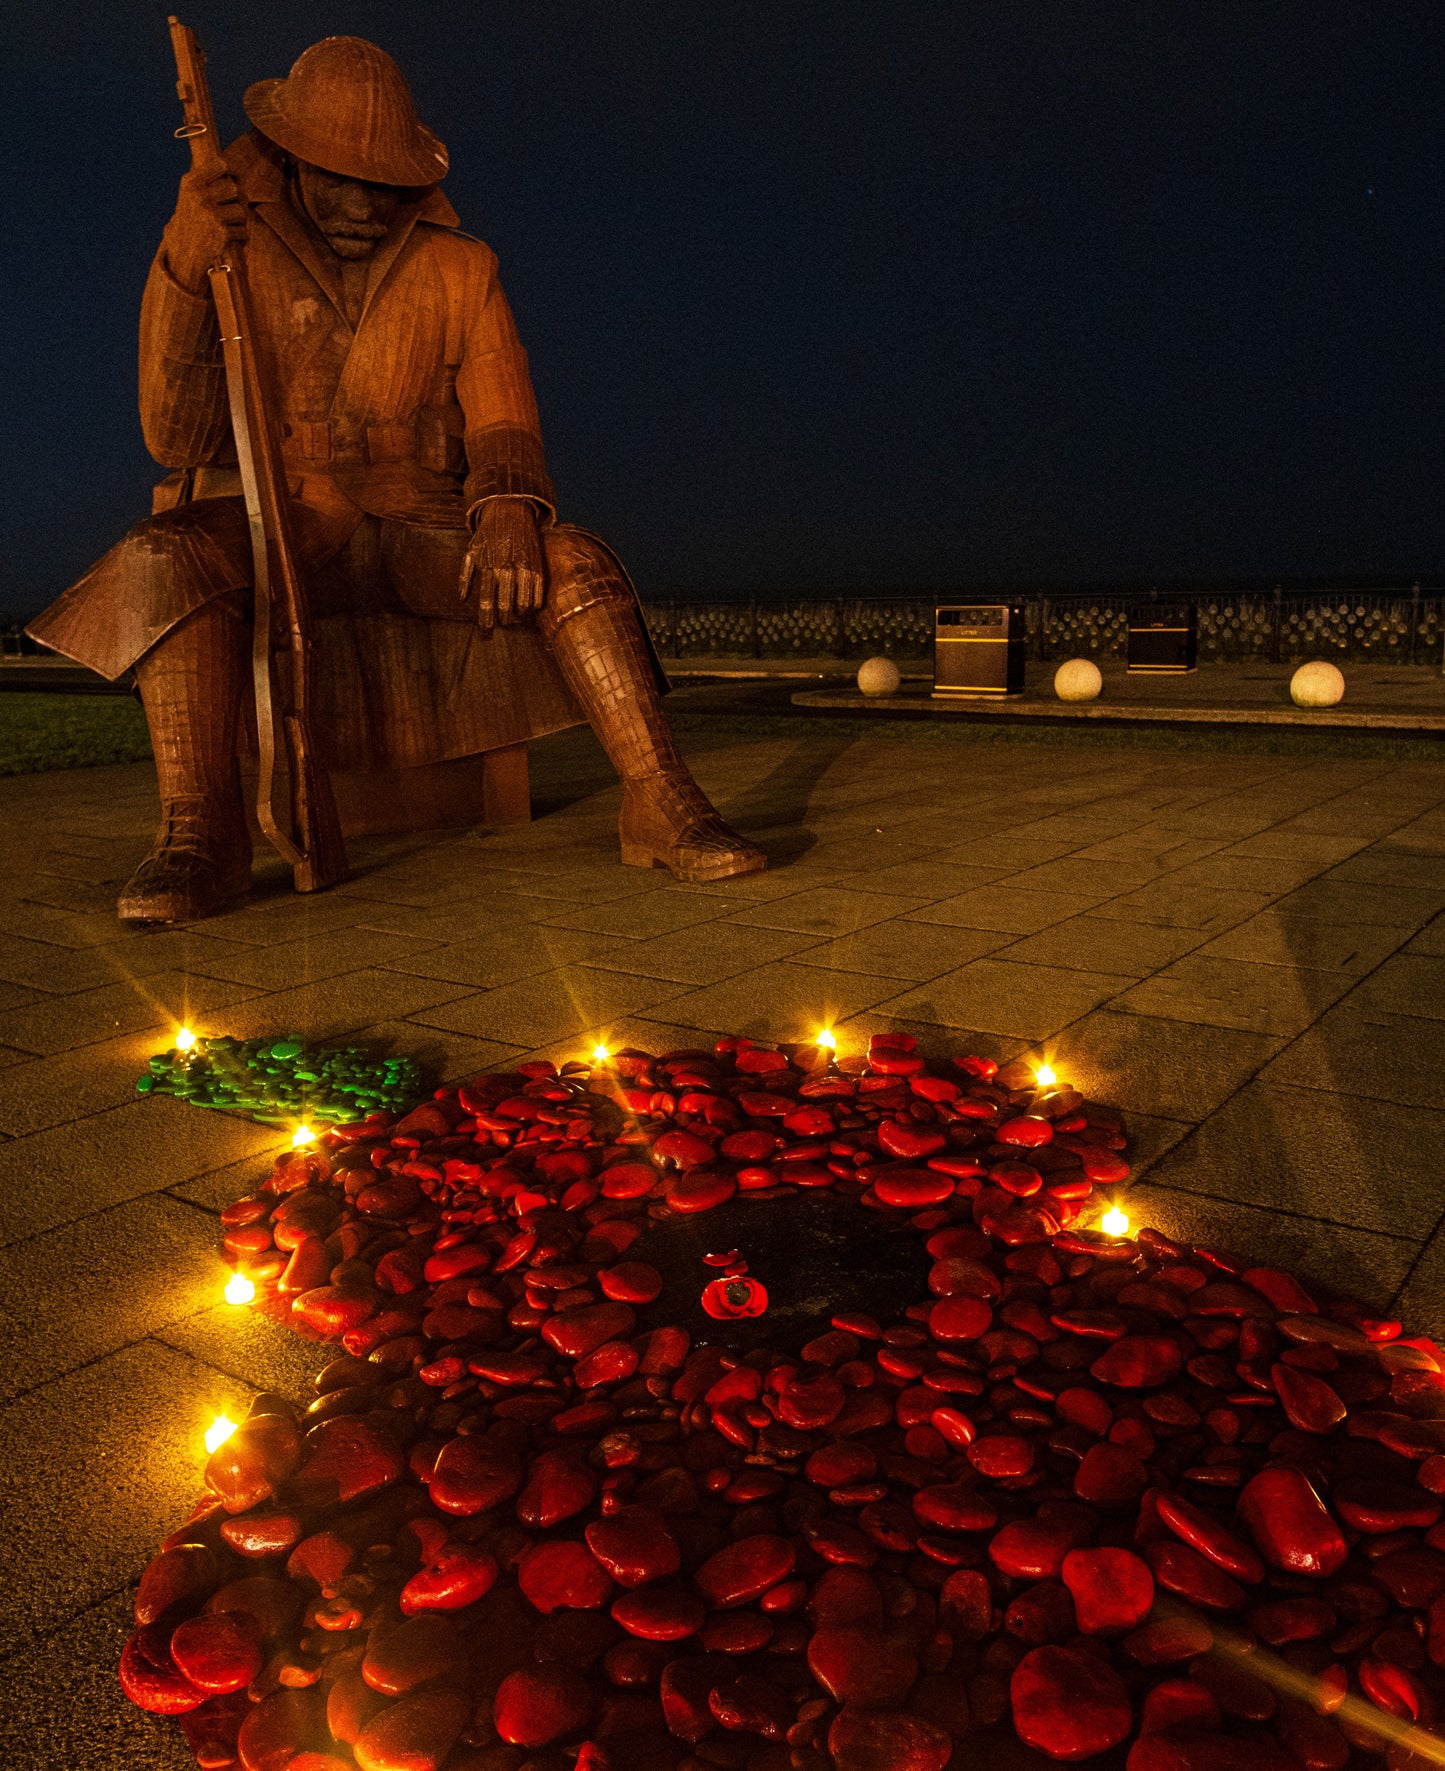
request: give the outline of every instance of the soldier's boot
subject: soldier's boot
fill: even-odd
[[[118,915],[128,921],[180,924],[210,915],[250,889],[251,845],[244,809],[237,752],[247,630],[224,598],[202,608],[177,627],[136,665],[136,675],[148,721],[159,781],[162,817],[154,848],[121,892]]]
[[[727,825],[695,782],[678,751],[661,703],[635,597],[622,571],[602,548],[587,546],[561,575],[555,571],[539,625],[568,683],[624,784],[619,833],[624,865],[668,868],[683,882],[702,883],[766,868],[766,854]]]

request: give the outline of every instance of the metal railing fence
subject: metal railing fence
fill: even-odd
[[[1125,656],[1130,608],[1152,601],[1192,600],[1197,607],[1199,663],[1296,662],[1306,658],[1441,666],[1445,641],[1445,587],[1407,588],[1177,594],[1155,598],[1133,592],[1027,593],[1009,598],[1025,606],[1031,657],[1051,661],[1077,656],[1108,660]],[[874,654],[921,659],[931,655],[935,606],[942,601],[1003,601],[1003,593],[938,593],[929,596],[772,599],[644,599],[644,613],[657,648],[667,657],[861,659]]]

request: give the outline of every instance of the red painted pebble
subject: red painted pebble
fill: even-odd
[[[969,1463],[983,1476],[994,1479],[1022,1476],[1032,1469],[1035,1455],[1034,1446],[1028,1438],[1019,1433],[990,1433],[976,1438],[968,1445],[965,1454]]]
[[[353,1749],[359,1771],[438,1771],[471,1719],[474,1703],[466,1693],[448,1685],[408,1694],[370,1719],[356,1736]],[[320,1756],[304,1755],[292,1760],[288,1771],[332,1771]],[[343,1768],[346,1761],[338,1756],[332,1763]]]
[[[1087,1635],[1125,1633],[1144,1621],[1154,1602],[1154,1578],[1148,1565],[1126,1548],[1073,1549],[1063,1558],[1061,1576],[1073,1599],[1078,1630]]]
[[[675,1575],[681,1567],[681,1553],[661,1514],[651,1507],[638,1505],[623,1507],[586,1527],[585,1539],[593,1556],[617,1583],[626,1588],[640,1587]]]
[[[1079,1499],[1088,1503],[1108,1507],[1133,1506],[1149,1486],[1148,1472],[1140,1458],[1125,1447],[1107,1443],[1099,1443],[1088,1447],[1074,1475],[1073,1488]]]
[[[428,1614],[371,1629],[360,1669],[362,1678],[371,1689],[389,1696],[399,1696],[439,1679],[463,1677],[467,1664],[467,1650],[454,1622],[440,1615]]]
[[[542,1327],[543,1339],[557,1351],[575,1361],[593,1352],[604,1343],[629,1334],[636,1323],[635,1313],[627,1303],[606,1302],[551,1316]]]
[[[1120,1388],[1150,1388],[1162,1386],[1178,1376],[1183,1362],[1180,1344],[1173,1337],[1158,1335],[1126,1335],[1113,1342],[1103,1354],[1090,1365],[1090,1373],[1100,1382]]]
[[[1089,1758],[1118,1744],[1128,1736],[1133,1724],[1133,1713],[1124,1683],[1110,1665],[1090,1653],[1048,1644],[1028,1652],[1013,1670],[1009,1692],[1015,1729],[1024,1742],[1056,1760],[1070,1761]]]
[[[234,1691],[247,1686],[259,1671],[263,1660],[261,1631],[254,1618],[247,1612],[227,1612],[200,1616],[181,1623],[171,1635],[169,1647],[174,1666],[189,1683],[209,1695]]]
[[[579,1452],[569,1449],[543,1451],[533,1461],[525,1484],[516,1499],[515,1510],[519,1521],[533,1529],[546,1530],[590,1506],[597,1494],[597,1480]]]
[[[599,1272],[598,1282],[605,1296],[612,1300],[635,1304],[651,1302],[661,1293],[663,1283],[662,1276],[651,1264],[637,1261],[625,1261]]]
[[[475,1437],[451,1439],[443,1448],[435,1464],[429,1490],[431,1500],[446,1513],[465,1515],[480,1513],[512,1498],[522,1485],[522,1467],[515,1454],[506,1448]]]
[[[713,1554],[699,1567],[694,1577],[696,1588],[707,1603],[717,1608],[728,1608],[746,1603],[758,1597],[792,1573],[796,1560],[796,1551],[788,1540],[770,1533],[759,1533],[745,1537]]]
[[[868,1709],[901,1708],[919,1674],[919,1664],[905,1636],[863,1626],[834,1626],[818,1629],[810,1639],[807,1650],[808,1667],[823,1688],[839,1703],[854,1703]]]
[[[912,1509],[919,1521],[930,1528],[945,1531],[974,1532],[992,1530],[998,1519],[996,1507],[978,1487],[960,1483],[925,1486],[913,1494]]]
[[[836,1771],[943,1771],[953,1755],[954,1741],[942,1727],[923,1718],[903,1712],[872,1711],[845,1705],[835,1716],[828,1731],[827,1744]]]
[[[611,1617],[629,1634],[647,1640],[666,1642],[681,1640],[696,1633],[704,1622],[706,1611],[702,1601],[695,1595],[680,1587],[659,1586],[624,1592],[611,1606]]]
[[[917,1210],[950,1198],[955,1187],[952,1178],[924,1168],[903,1168],[883,1172],[874,1179],[873,1185],[878,1198],[886,1205],[908,1210]],[[880,1141],[888,1148],[888,1140],[880,1134]],[[941,1141],[933,1147],[941,1148]]]
[[[590,1609],[607,1605],[615,1590],[611,1577],[585,1543],[574,1540],[550,1540],[535,1545],[524,1553],[517,1565],[517,1577],[522,1593],[537,1610],[546,1616],[561,1608]]]
[[[592,1714],[595,1701],[591,1685],[580,1672],[565,1666],[553,1664],[522,1669],[508,1675],[498,1687],[493,1705],[493,1723],[501,1740],[522,1747],[542,1747],[584,1728]]]
[[[1263,1578],[1264,1570],[1258,1554],[1230,1530],[1201,1508],[1173,1493],[1161,1491],[1154,1495],[1154,1507],[1159,1520],[1180,1538],[1234,1578],[1255,1585]]]
[[[1017,1579],[1040,1580],[1058,1578],[1068,1553],[1079,1543],[1080,1531],[1076,1521],[1035,1517],[1012,1522],[1001,1527],[988,1544],[988,1554],[1000,1572]]]
[[[929,1332],[936,1340],[947,1343],[976,1341],[991,1328],[993,1317],[992,1309],[983,1298],[965,1293],[940,1298],[930,1309],[928,1319]]]
[[[447,1548],[432,1566],[422,1569],[401,1588],[399,1603],[403,1615],[411,1615],[424,1610],[458,1610],[474,1604],[489,1592],[497,1579],[498,1567],[494,1557],[485,1550],[468,1544]]]
[[[1288,1419],[1297,1429],[1319,1435],[1329,1434],[1345,1420],[1347,1410],[1338,1393],[1323,1379],[1281,1363],[1271,1366],[1270,1376]]]
[[[138,1629],[126,1641],[119,1664],[119,1679],[126,1696],[139,1707],[156,1714],[177,1715],[195,1708],[207,1699],[208,1693],[192,1684],[174,1663],[170,1651],[171,1633],[164,1626],[153,1624]]]
[[[1259,1471],[1240,1492],[1236,1512],[1250,1532],[1266,1562],[1285,1573],[1325,1579],[1337,1573],[1346,1561],[1347,1547],[1339,1527],[1303,1471],[1290,1466],[1275,1466]]]

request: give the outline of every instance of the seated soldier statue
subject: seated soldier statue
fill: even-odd
[[[227,149],[225,172],[186,175],[145,288],[140,324],[140,410],[148,450],[170,472],[154,510],[30,626],[32,637],[114,679],[133,666],[152,737],[163,811],[156,846],[121,892],[119,914],[130,921],[179,922],[206,916],[249,889],[252,859],[239,759],[254,728],[250,681],[252,557],[208,269],[229,240],[244,238],[258,350],[276,395],[282,459],[317,642],[313,723],[334,767],[433,764],[588,720],[622,780],[621,860],[699,883],[762,868],[766,858],[722,821],[686,770],[661,707],[662,680],[629,579],[611,550],[593,534],[557,521],[528,367],[490,248],[462,231],[438,184],[448,167],[445,147],[418,121],[407,81],[387,53],[359,38],[331,37],[303,52],[287,76],[250,86],[244,104],[253,129]]]

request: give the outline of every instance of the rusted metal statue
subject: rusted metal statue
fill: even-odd
[[[265,415],[277,440],[316,669],[310,729],[331,766],[406,765],[465,755],[588,719],[622,779],[621,859],[702,882],[764,867],[764,855],[725,825],[685,769],[660,705],[661,679],[626,572],[602,540],[557,518],[528,368],[489,247],[462,232],[440,188],[447,150],[417,119],[408,83],[387,53],[360,38],[331,37],[303,52],[285,78],[258,82],[244,96],[252,131],[227,148],[223,168],[197,155],[150,272],[140,315],[140,409],[148,449],[170,471],[154,510],[28,629],[36,639],[113,679],[134,665],[152,736],[163,810],[157,844],[120,895],[122,918],[172,923],[207,915],[249,888],[251,853],[238,758],[253,727],[249,677],[253,573],[251,537],[226,382],[223,333],[207,273],[243,244],[258,371],[280,409]],[[278,724],[289,747],[301,644],[286,663],[285,608],[273,605],[257,649],[260,685],[276,651],[283,690]],[[299,887],[325,885],[336,869],[296,867]],[[295,750],[291,751],[293,831],[298,830]],[[272,709],[260,705],[264,764]]]

